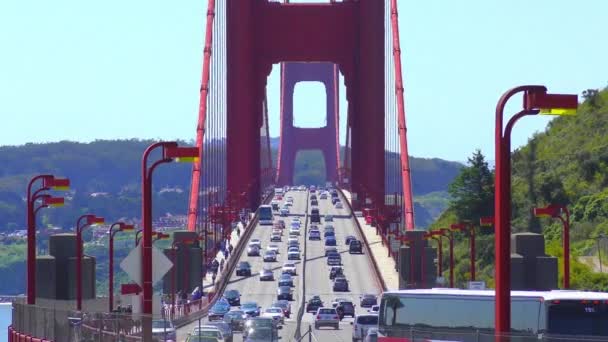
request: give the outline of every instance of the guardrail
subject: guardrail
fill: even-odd
[[[376,259],[374,255],[369,247],[369,243],[357,218],[354,214],[354,209],[353,211],[352,205],[350,201],[346,200],[346,196],[344,194],[342,189],[338,187],[337,189],[341,197],[343,198],[347,205],[354,218],[355,224],[357,228],[357,233],[360,239],[364,242],[366,253],[370,259],[374,270],[374,274],[383,291],[387,290],[386,284],[379,270],[378,264]]]
[[[301,336],[301,324],[305,309],[306,301],[305,295],[306,293],[306,267],[308,232],[308,223],[309,215],[308,217],[309,201],[309,197],[311,193],[307,192],[304,225],[304,256],[302,264],[302,294],[301,303],[296,319],[296,330],[294,336],[295,340],[300,340]]]

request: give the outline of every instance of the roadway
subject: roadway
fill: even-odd
[[[329,306],[336,297],[351,299],[356,306],[357,314],[365,313],[366,309],[359,308],[359,295],[366,293],[381,294],[381,289],[373,274],[371,261],[367,255],[352,255],[348,253],[348,247],[343,243],[346,235],[353,235],[360,239],[353,218],[346,205],[344,209],[335,209],[329,200],[319,200],[319,208],[322,217],[327,213],[335,216],[332,224],[335,228],[338,250],[341,254],[346,277],[349,281],[350,291],[334,293],[329,278],[329,271],[324,254],[325,248],[323,241],[305,241],[309,223],[305,216],[308,196],[307,192],[291,191],[285,195],[295,198],[289,217],[285,218],[286,226],[282,242],[276,242],[280,248],[279,260],[273,264],[276,280],[280,275],[280,269],[286,260],[287,240],[291,219],[297,215],[301,217],[302,224],[306,223],[306,230],[302,229],[300,240],[301,251],[306,250],[306,275],[302,271],[302,262],[297,262],[298,274],[294,279],[293,297],[291,315],[279,332],[282,342],[293,341],[297,324],[297,314],[303,301],[303,295],[307,299],[314,295],[320,295],[325,305]],[[259,272],[265,264],[261,257],[248,257],[245,250],[240,257],[240,261],[249,261],[252,266],[252,277],[236,276],[233,270],[226,290],[235,289],[241,293],[241,302],[254,301],[262,307],[262,311],[276,301],[277,281],[263,282],[259,280]],[[350,341],[352,337],[352,318],[348,317],[341,322],[339,330],[324,328],[313,330],[314,336],[320,341]],[[261,240],[263,249],[269,244],[272,226],[258,226],[252,234],[250,239],[257,238]],[[305,333],[314,321],[314,314],[304,312],[301,325],[301,332]],[[178,341],[184,341],[188,333],[199,324],[194,322],[178,330]],[[241,333],[236,333],[233,341],[242,341]],[[306,287],[304,290],[301,282],[304,275],[306,279]],[[322,219],[321,230],[325,223]]]

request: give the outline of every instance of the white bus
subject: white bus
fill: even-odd
[[[274,221],[273,211],[271,206],[269,205],[260,205],[258,209],[258,221],[260,225],[273,225]]]
[[[430,289],[387,291],[382,294],[379,313],[378,342],[448,341],[471,342],[494,341],[494,290]],[[552,341],[566,342],[573,341],[608,341],[608,293],[554,290],[555,291],[511,291],[511,342]]]

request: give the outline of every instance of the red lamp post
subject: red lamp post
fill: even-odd
[[[131,224],[126,224],[122,222],[116,222],[111,225],[108,233],[109,235],[109,312],[113,312],[113,304],[114,294],[113,290],[114,282],[114,235],[119,232],[124,231],[132,231],[135,227]]]
[[[578,105],[577,95],[547,94],[547,88],[543,86],[526,85],[513,88],[502,95],[497,104],[495,114],[495,208],[495,277],[496,281],[495,329],[497,335],[509,333],[511,329],[510,296],[510,232],[511,194],[510,135],[515,122],[526,115],[535,115],[540,113],[555,115],[573,115]],[[504,109],[508,100],[518,93],[523,93],[523,109],[510,118],[503,130],[503,117]]]
[[[548,217],[560,219],[563,225],[563,249],[564,257],[563,270],[564,274],[563,281],[563,288],[567,290],[570,286],[570,249],[569,245],[570,217],[570,213],[566,206],[562,205],[556,205],[552,204],[542,208],[533,208],[533,214],[538,217]],[[565,215],[565,217],[561,215]]]
[[[440,228],[442,229],[439,229],[441,235],[447,237],[449,241],[449,262],[450,268],[449,273],[450,283],[450,287],[453,288],[454,286],[454,256],[453,251],[454,243],[453,245],[454,239],[453,233],[454,232],[449,229],[445,228]]]
[[[34,210],[34,204],[37,200],[47,198],[41,193],[52,189],[57,190],[61,190],[68,189],[70,184],[69,179],[64,179],[56,178],[52,175],[45,174],[36,176],[31,179],[27,186],[26,209],[27,235],[27,304],[34,305],[36,301],[36,234],[35,214],[38,210],[50,206],[45,204]],[[41,181],[40,187],[34,190],[34,183]]]
[[[149,146],[144,152],[142,158],[142,225],[143,231],[142,266],[142,287],[143,291],[142,308],[142,312],[145,316],[142,322],[143,340],[152,340],[151,323],[153,287],[152,279],[152,178],[154,170],[161,164],[174,161],[181,162],[197,162],[200,155],[198,147],[179,147],[177,142],[158,142]],[[148,166],[148,160],[151,153],[158,149],[162,149],[162,157]]]
[[[475,244],[475,229],[474,225],[468,222],[461,222],[456,224],[452,224],[450,228],[453,230],[457,230],[463,232],[469,232],[470,242],[470,265],[471,281],[475,281],[475,263],[476,259]]]
[[[77,309],[79,312],[82,308],[82,261],[83,253],[82,230],[85,228],[92,225],[103,224],[105,219],[102,217],[98,217],[92,214],[86,214],[79,217],[76,224],[77,253],[76,276],[77,277],[76,282],[77,290],[76,288],[77,305]]]

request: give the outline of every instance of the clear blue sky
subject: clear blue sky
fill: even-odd
[[[32,1],[0,0],[0,114],[2,118],[0,145],[6,145],[63,140],[90,141],[95,139],[136,138],[194,139],[197,113],[206,0],[162,1],[158,0],[102,1],[62,0],[54,1],[36,0]],[[600,0],[577,1],[571,0],[448,1],[444,0],[411,1],[399,0],[400,24],[404,68],[409,146],[411,155],[463,161],[478,147],[493,160],[493,111],[499,95],[511,86],[528,83],[546,84],[550,91],[579,93],[588,88],[601,88],[608,84],[605,36],[608,1]],[[548,118],[528,118],[516,126],[513,141],[515,147],[524,144],[534,131],[545,129]],[[321,102],[318,88],[303,86],[297,95],[295,112],[313,109],[303,106]],[[271,117],[278,118],[278,83],[275,72],[270,80]],[[319,116],[303,119],[303,125],[320,121]],[[271,123],[276,136],[278,123]]]

